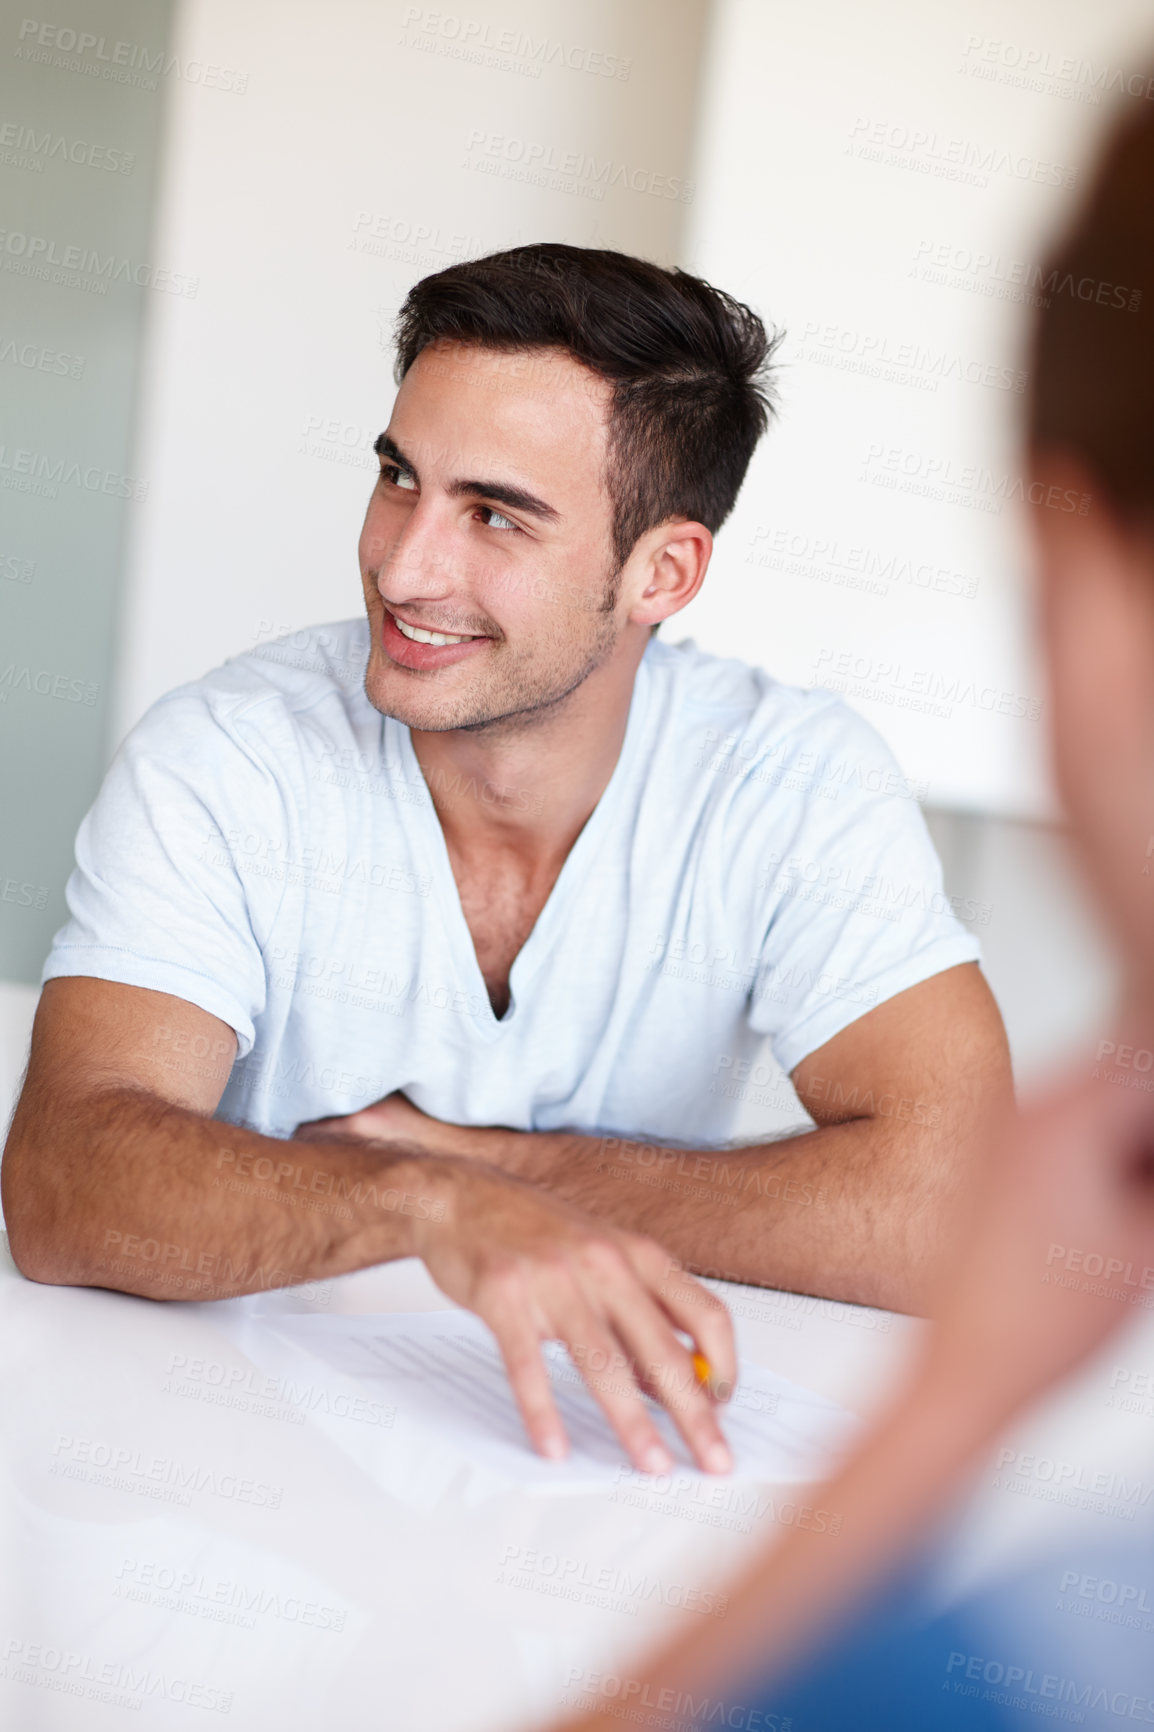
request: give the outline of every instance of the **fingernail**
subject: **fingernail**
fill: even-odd
[[[729,1401],[733,1392],[733,1385],[729,1381],[721,1380],[713,1384],[712,1389],[717,1401],[724,1403]]]
[[[732,1467],[732,1457],[727,1447],[722,1442],[712,1446],[706,1451],[705,1464],[707,1471],[718,1474],[728,1473]]]
[[[672,1458],[661,1445],[653,1445],[644,1454],[641,1464],[643,1471],[651,1474],[658,1475],[670,1472],[673,1465]]]
[[[566,1454],[566,1447],[565,1440],[558,1434],[554,1433],[546,1436],[542,1441],[542,1452],[546,1457],[556,1460],[564,1458]]]

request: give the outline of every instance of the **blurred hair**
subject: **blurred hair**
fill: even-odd
[[[1045,301],[1034,323],[1028,434],[1031,447],[1066,451],[1085,465],[1120,518],[1136,524],[1154,521],[1154,107],[1146,102],[1112,130],[1075,218],[1042,267],[1037,286]]]
[[[783,333],[770,336],[752,309],[696,276],[617,252],[541,242],[463,262],[424,278],[411,289],[398,315],[396,376],[399,383],[426,345],[446,340],[494,350],[521,351],[561,348],[612,386],[606,483],[613,507],[613,545],[619,568],[644,532],[675,517],[699,521],[715,532],[732,509],[755,447],[775,411],[770,362]]]

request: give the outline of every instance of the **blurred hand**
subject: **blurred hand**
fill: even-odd
[[[1057,1090],[1023,1112],[1007,1114],[958,1205],[953,1254],[944,1261],[931,1330],[914,1377],[819,1496],[843,1515],[843,1539],[836,1548],[797,1527],[774,1542],[732,1590],[724,1626],[680,1633],[637,1668],[634,1681],[655,1699],[664,1688],[721,1696],[733,1677],[786,1668],[824,1620],[838,1616],[923,1538],[1001,1428],[1034,1399],[1075,1368],[1135,1313],[1154,1301],[1154,1096],[1095,1079]],[[594,1732],[618,1721],[622,1702],[606,1697],[589,1711],[557,1723],[551,1732]]]
[[[1017,1409],[1073,1369],[1141,1307],[1154,1308],[1154,1097],[1097,1078],[1058,1090],[1009,1118],[992,1144],[989,1158],[974,1180],[960,1224],[956,1254],[943,1272],[927,1359],[953,1367],[1008,1412]]]

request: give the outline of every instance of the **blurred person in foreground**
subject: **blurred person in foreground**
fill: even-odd
[[[1082,867],[1121,957],[1123,985],[1106,1054],[1139,1054],[1138,1071],[1087,1059],[991,1140],[933,1309],[934,1325],[904,1387],[859,1450],[814,1499],[842,1514],[841,1537],[794,1528],[741,1579],[724,1622],[677,1641],[647,1665],[573,1678],[567,1702],[589,1712],[579,1725],[724,1726],[798,1732],[1025,1727],[1041,1718],[1095,1727],[1154,1723],[1154,1507],[1140,1491],[1132,1525],[1114,1521],[1092,1546],[1055,1523],[1051,1556],[945,1608],[940,1545],[963,1493],[1009,1423],[1129,1322],[1154,1311],[1154,1094],[1142,1087],[1141,1054],[1154,1050],[1154,283],[1154,111],[1118,124],[1079,216],[1041,274],[1045,300],[1033,330],[1029,445],[1041,626],[1052,691],[1052,744],[1057,777]],[[1069,486],[1093,494],[1086,516],[1059,515],[1044,502]]]

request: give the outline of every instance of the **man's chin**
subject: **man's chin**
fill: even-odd
[[[474,696],[472,702],[466,694],[446,689],[448,669],[435,676],[375,662],[369,665],[364,684],[365,694],[370,704],[382,714],[413,730],[424,732],[440,732],[481,725],[493,719]]]

